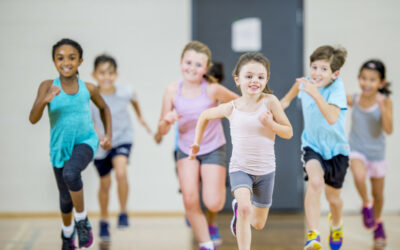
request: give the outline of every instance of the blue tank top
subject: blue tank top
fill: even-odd
[[[51,129],[50,132],[50,156],[53,167],[62,168],[64,164],[71,156],[74,146],[80,144],[86,144],[92,148],[94,157],[97,147],[99,141],[92,122],[90,108],[90,94],[84,82],[78,79],[79,89],[77,93],[73,94],[68,94],[63,91],[59,77],[53,81],[53,85],[60,87],[61,91],[48,105],[48,111]]]

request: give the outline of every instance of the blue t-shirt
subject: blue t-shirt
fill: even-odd
[[[324,160],[328,160],[340,154],[347,156],[349,155],[349,147],[345,131],[345,127],[347,104],[346,95],[342,79],[338,78],[327,87],[318,89],[319,92],[328,104],[334,105],[340,108],[340,111],[338,119],[336,123],[331,126],[323,116],[313,98],[303,91],[299,92],[298,96],[302,103],[302,109],[304,120],[304,129],[301,138],[302,143],[301,148],[309,147],[314,151],[320,154]],[[301,83],[300,88],[304,87]]]

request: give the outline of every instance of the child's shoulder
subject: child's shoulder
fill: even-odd
[[[166,89],[167,92],[171,93],[175,93],[177,91],[178,87],[178,81],[174,82],[173,82],[169,84],[168,85]]]
[[[84,82],[86,86],[86,87],[91,93],[93,90],[97,90],[97,86],[95,84],[88,82]]]
[[[279,102],[279,99],[273,94],[264,93],[263,95],[263,99],[266,104],[269,102],[275,103]]]

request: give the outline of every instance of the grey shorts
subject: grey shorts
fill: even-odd
[[[248,174],[242,171],[238,171],[230,173],[229,172],[231,189],[232,195],[236,189],[241,187],[245,187],[249,189],[252,195],[252,204],[257,207],[264,208],[269,208],[272,204],[272,198],[274,185],[275,175],[275,171],[266,175],[256,176]]]
[[[200,163],[201,164],[214,164],[226,167],[226,148],[225,144],[220,147],[209,153],[203,155],[199,155],[195,157]],[[178,148],[177,157],[177,161],[181,159],[186,158],[189,156],[186,154]]]

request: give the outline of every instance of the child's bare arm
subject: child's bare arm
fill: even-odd
[[[214,95],[214,99],[219,102],[224,103],[226,103],[238,98],[239,97],[237,94],[223,86],[219,84],[213,84],[209,86],[213,88],[212,90]]]
[[[354,106],[353,105],[353,96],[351,95],[346,95],[347,105],[350,107]]]
[[[144,127],[149,134],[151,134],[151,130],[146,122],[143,117],[142,114],[139,104],[136,94],[134,94],[135,98],[135,99],[131,101],[131,103],[135,111],[140,124]]]
[[[86,82],[86,86],[90,93],[91,99],[95,105],[96,105],[99,110],[100,115],[104,128],[105,134],[100,140],[100,145],[101,145],[103,149],[107,150],[112,148],[112,120],[110,111],[108,106],[105,102],[103,98],[101,96],[98,89],[95,85]]]
[[[291,125],[287,117],[279,100],[273,95],[268,95],[268,99],[269,99],[268,103],[269,109],[272,113],[270,117],[269,114],[263,114],[260,118],[260,120],[264,126],[269,126],[272,131],[280,137],[286,139],[290,139],[293,135],[293,130]]]
[[[282,104],[283,109],[286,109],[290,104],[293,99],[298,95],[299,91],[299,87],[300,83],[296,81],[285,96],[280,100],[281,106]]]
[[[382,125],[383,129],[388,135],[392,133],[393,131],[393,106],[392,102],[390,98],[378,93],[376,96],[377,102],[381,111],[382,121]]]
[[[194,159],[196,155],[199,151],[202,138],[209,121],[215,119],[226,117],[228,117],[232,112],[233,107],[231,103],[225,103],[216,107],[208,109],[202,112],[197,122],[195,132],[194,142],[191,148],[189,155],[189,159]]]
[[[180,117],[179,115],[174,113],[173,110],[173,100],[176,93],[176,85],[178,84],[170,84],[165,91],[163,96],[162,107],[162,108],[158,124],[158,130],[155,134],[159,137],[164,135],[168,133],[172,124],[176,122],[179,118]],[[158,138],[160,142],[162,138]],[[158,140],[155,137],[156,141]]]
[[[33,124],[37,123],[41,118],[43,114],[43,112],[47,104],[51,102],[54,97],[59,94],[61,90],[60,88],[56,86],[52,86],[52,80],[46,80],[41,83],[38,89],[37,96],[30,112],[29,119],[29,121]]]
[[[330,104],[325,100],[319,92],[317,86],[309,82],[306,78],[300,78],[302,79],[297,79],[303,84],[304,88],[299,89],[305,92],[313,98],[319,109],[321,113],[330,125],[332,125],[336,123],[338,119],[340,113],[340,109],[337,105]]]

